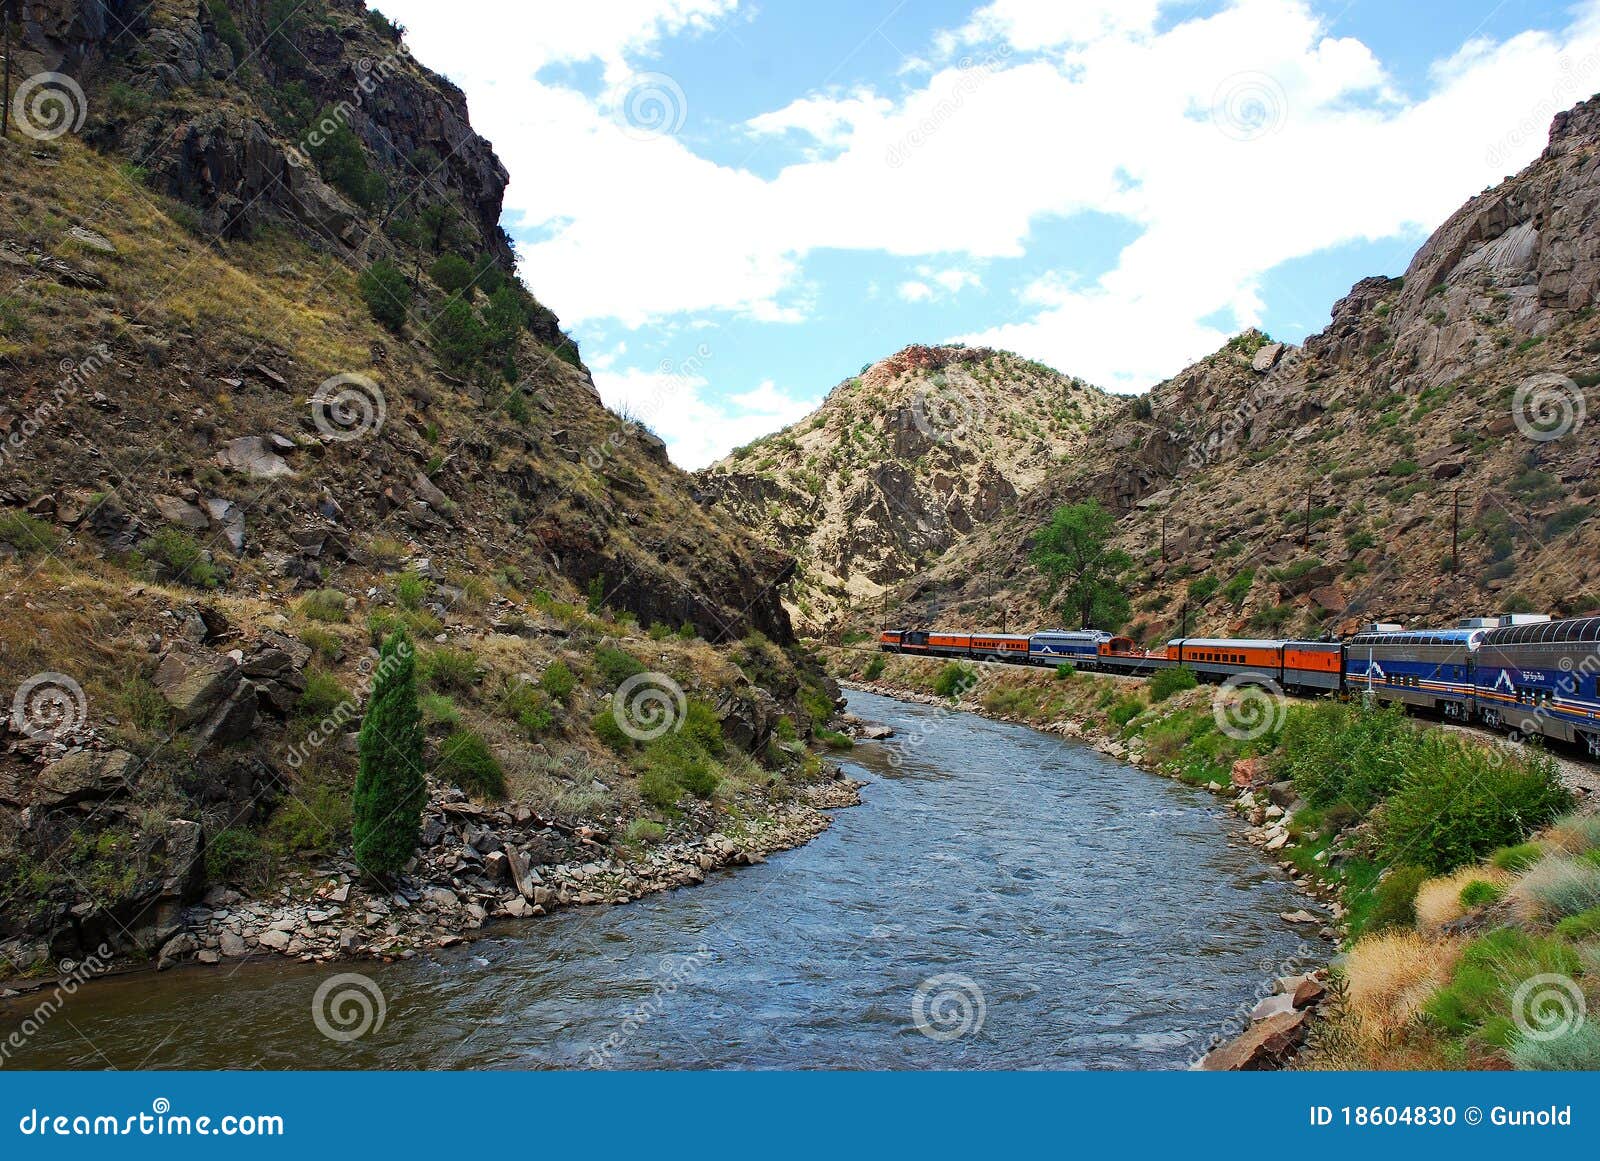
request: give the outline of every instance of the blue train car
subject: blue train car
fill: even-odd
[[[1480,626],[1449,629],[1370,631],[1357,634],[1344,643],[1344,685],[1349,694],[1367,694],[1381,701],[1393,701],[1441,712],[1448,717],[1470,720],[1475,702],[1475,657],[1489,630]]]
[[[1478,651],[1475,691],[1480,718],[1488,725],[1584,745],[1591,756],[1600,757],[1600,633],[1600,616],[1509,625],[1488,631]]]
[[[1078,666],[1093,667],[1099,655],[1101,644],[1111,640],[1111,634],[1102,631],[1085,629],[1080,631],[1050,630],[1032,634],[1028,640],[1028,660],[1030,664],[1049,665],[1070,662]]]

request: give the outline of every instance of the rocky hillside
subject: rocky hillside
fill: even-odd
[[[1114,409],[1114,400],[1099,389],[1007,352],[958,346],[928,347],[913,344],[836,386],[816,412],[796,425],[740,449],[699,476],[706,493],[772,546],[799,561],[789,605],[804,629],[817,632],[855,611],[876,612],[886,589],[924,570],[954,545],[1015,509],[1020,495],[1035,491],[1082,456],[1088,429]]]
[[[0,744],[0,977],[109,944],[118,955],[214,950],[180,942],[186,908],[206,887],[253,892],[312,866],[347,877],[351,744],[380,636],[403,625],[416,640],[436,806],[470,792],[486,809],[547,831],[552,857],[606,858],[715,831],[732,807],[754,820],[818,772],[798,744],[834,711],[832,685],[787,650],[793,634],[777,594],[793,560],[751,540],[728,512],[696,503],[692,480],[669,464],[659,439],[605,410],[558,320],[517,280],[498,220],[507,174],[469,124],[463,95],[412,59],[397,30],[355,0],[48,1],[24,6],[18,115],[0,149],[0,356],[6,388],[0,402],[0,683],[13,708]],[[407,891],[420,900],[432,871],[479,865],[487,848],[482,830],[441,824]],[[670,723],[666,738],[618,730],[614,690],[643,674],[654,686]],[[358,931],[341,951],[373,952],[385,937]],[[507,913],[485,888],[482,910]]]
[[[1365,278],[1334,306],[1330,326],[1293,348],[1253,331],[1125,405],[1088,434],[1086,453],[896,590],[887,621],[995,627],[1009,605],[1012,625],[1059,622],[1027,560],[1029,536],[1058,504],[1094,496],[1120,516],[1118,540],[1138,562],[1126,581],[1135,603],[1134,635],[1151,643],[1180,632],[1342,633],[1374,618],[1424,624],[1513,609],[1574,613],[1600,608],[1600,452],[1592,436],[1600,369],[1600,271],[1594,239],[1600,226],[1600,102],[1597,98],[1555,118],[1546,152],[1523,172],[1470,200],[1428,239],[1401,278]]]

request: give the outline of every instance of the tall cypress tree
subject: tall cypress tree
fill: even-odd
[[[414,650],[403,629],[390,636],[382,646],[371,698],[358,736],[359,766],[353,798],[353,832],[355,860],[365,871],[380,875],[397,873],[418,847],[422,811],[426,801],[423,753],[424,733],[417,699]]]

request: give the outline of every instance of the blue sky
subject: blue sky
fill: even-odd
[[[838,381],[909,342],[969,341],[1007,347],[1119,392],[1147,389],[1250,324],[1295,341],[1325,324],[1331,304],[1364,274],[1401,274],[1418,242],[1464,200],[1537,156],[1551,115],[1600,89],[1600,0],[1576,5],[1484,0],[1449,3],[1101,0],[820,0],[591,0],[586,4],[500,0],[387,0],[382,9],[407,27],[413,53],[464,87],[476,127],[492,140],[512,175],[505,224],[517,242],[526,281],[580,339],[604,397],[662,433],[676,462],[691,469],[805,414]]]

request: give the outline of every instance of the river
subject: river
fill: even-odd
[[[82,988],[5,1062],[7,1068],[703,1068],[1183,1068],[1193,1053],[1298,954],[1302,936],[1277,916],[1307,901],[1238,837],[1242,826],[1209,795],[1106,758],[1081,744],[977,717],[853,692],[850,711],[900,730],[900,738],[855,747],[846,769],[867,781],[863,805],[838,812],[834,827],[812,843],[753,867],[711,875],[706,884],[620,906],[563,910],[550,918],[503,926],[478,942],[391,965],[249,963],[131,975]],[[14,1030],[46,993],[0,1005],[0,1034]]]

